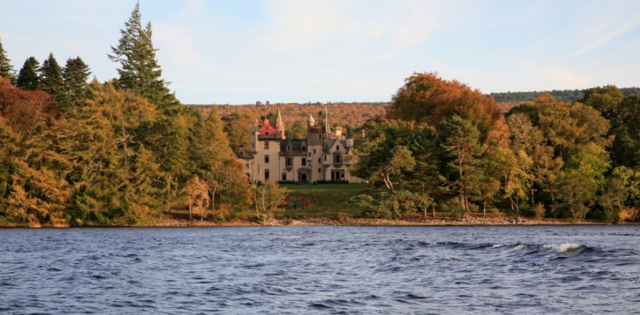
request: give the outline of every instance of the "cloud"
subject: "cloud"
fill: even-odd
[[[560,58],[561,59],[570,59],[584,54],[592,50],[602,46],[631,30],[637,25],[640,20],[640,16],[620,24],[616,23],[611,26],[611,24],[601,24],[587,34],[589,42],[583,47],[575,51]]]
[[[524,70],[528,72],[521,75],[526,76],[532,76],[536,78],[536,85],[542,86],[542,89],[581,89],[586,87],[591,82],[590,78],[580,75],[566,69],[558,67],[539,65],[527,60],[521,60],[520,63]],[[533,87],[529,89],[534,89]]]
[[[334,50],[357,55],[372,55],[376,53],[381,57],[396,57],[412,47],[423,42],[438,29],[438,13],[440,6],[431,2],[419,1],[409,1],[397,2],[379,1],[375,2],[355,0],[329,1],[272,0],[265,2],[264,11],[268,21],[264,34],[259,40],[259,45],[277,53],[301,53],[329,47]]]

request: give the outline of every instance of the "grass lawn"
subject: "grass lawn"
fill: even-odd
[[[356,217],[360,215],[363,210],[357,206],[345,204],[346,201],[355,196],[362,194],[369,193],[370,191],[366,184],[305,184],[301,185],[291,184],[281,184],[281,187],[286,187],[289,191],[289,200],[304,198],[310,202],[310,206],[303,209],[287,209],[279,215],[289,218],[297,219],[325,217],[335,219],[343,217]]]

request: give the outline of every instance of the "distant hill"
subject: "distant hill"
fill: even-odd
[[[319,113],[323,111],[326,104],[328,111],[329,121],[332,125],[337,123],[342,126],[349,124],[353,126],[360,126],[369,119],[379,115],[383,117],[386,113],[386,108],[391,104],[388,102],[355,102],[351,103],[306,103],[302,104],[296,103],[286,103],[263,105],[218,105],[219,114],[223,117],[233,114],[247,114],[256,120],[271,114],[275,114],[276,110],[276,106],[280,106],[285,126],[291,126],[296,122],[306,123],[310,113],[317,122],[320,118]],[[213,105],[185,105],[191,108],[202,111],[203,115],[207,116]]]
[[[513,103],[530,102],[541,96],[545,93],[551,94],[557,101],[571,103],[584,96],[584,90],[574,90],[561,90],[543,91],[521,92],[490,93],[486,96],[494,97],[495,101],[499,103]],[[632,87],[628,88],[619,88],[625,97],[632,94],[640,95],[640,88],[636,87]]]

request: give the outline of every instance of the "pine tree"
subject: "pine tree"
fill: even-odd
[[[6,52],[3,47],[0,39],[0,78],[4,78],[9,80],[13,82],[15,80],[14,71],[12,65],[10,64],[10,60],[7,56]]]
[[[447,161],[446,168],[448,172],[445,177],[448,181],[447,185],[449,189],[457,193],[459,198],[459,205],[466,215],[470,211],[469,199],[477,195],[479,191],[482,172],[481,165],[481,156],[484,150],[480,142],[480,133],[471,120],[464,119],[457,115],[454,116],[440,124],[443,136],[441,146],[445,156],[443,160]]]
[[[29,57],[25,62],[18,75],[17,82],[17,87],[18,87],[24,90],[35,90],[39,88],[39,78],[37,72],[39,66],[39,62],[33,57]]]
[[[176,104],[175,96],[170,93],[166,83],[161,77],[162,71],[156,59],[155,52],[158,50],[153,47],[151,25],[149,22],[144,29],[141,24],[141,18],[139,4],[138,2],[129,19],[125,24],[125,29],[121,29],[122,36],[119,41],[117,47],[111,47],[113,54],[107,55],[113,62],[117,62],[121,64],[121,68],[117,70],[120,76],[118,80],[119,87],[137,94],[148,100],[160,108],[167,109]]]
[[[40,75],[40,88],[44,91],[52,95],[59,108],[64,109],[66,106],[66,96],[64,84],[62,76],[62,70],[52,53],[49,56],[43,63],[39,69]]]
[[[67,94],[68,94],[68,105],[71,107],[76,107],[81,105],[84,99],[84,95],[86,88],[88,78],[91,72],[89,66],[79,57],[68,59],[63,70],[63,79]]]

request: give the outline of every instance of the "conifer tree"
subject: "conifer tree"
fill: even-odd
[[[39,68],[39,62],[33,57],[29,57],[25,62],[18,75],[17,82],[17,87],[18,87],[24,90],[35,90],[39,88],[39,78],[37,72]]]
[[[10,60],[7,56],[6,52],[3,47],[0,39],[0,78],[4,78],[9,80],[13,82],[15,80],[13,67],[10,63]]]
[[[177,103],[174,95],[170,93],[166,82],[161,78],[162,72],[161,68],[156,59],[155,52],[158,50],[153,47],[151,24],[149,23],[143,28],[141,22],[141,16],[138,2],[129,19],[125,24],[125,28],[121,30],[121,37],[117,46],[112,48],[113,53],[107,56],[114,62],[120,63],[121,68],[117,70],[119,74],[118,83],[119,87],[132,92],[141,96],[162,109],[167,109]]]
[[[88,78],[91,72],[89,66],[79,57],[68,59],[63,70],[63,79],[67,94],[68,94],[68,105],[72,107],[80,106],[84,98]]]
[[[444,160],[447,161],[446,168],[446,173],[444,177],[447,181],[447,187],[458,194],[459,204],[465,214],[469,212],[470,208],[469,199],[477,194],[479,190],[482,172],[481,165],[481,156],[484,150],[480,142],[480,133],[472,121],[455,115],[439,125],[442,132],[442,141],[441,145],[444,155]]]
[[[62,76],[62,69],[51,52],[49,56],[43,63],[39,70],[40,74],[40,88],[44,91],[52,95],[58,107],[64,109],[66,104],[65,105],[66,96],[64,84]]]

